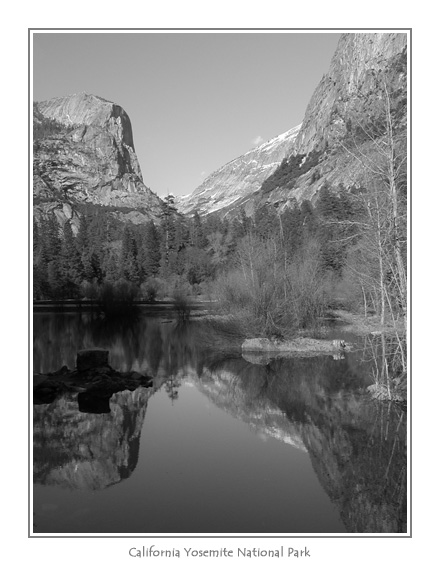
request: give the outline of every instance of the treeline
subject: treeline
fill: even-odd
[[[348,218],[357,218],[360,212],[347,191],[332,191],[324,184],[314,207],[308,200],[297,204],[279,214],[270,205],[257,210],[250,228],[238,244],[233,263],[216,281],[217,295],[234,321],[238,332],[247,335],[286,339],[294,336],[300,331],[319,333],[323,317],[330,306],[336,306],[337,288],[343,280],[350,249],[357,240],[356,223],[347,224],[341,221]]]
[[[266,194],[279,187],[287,189],[291,189],[295,187],[296,180],[301,176],[305,174],[317,165],[322,154],[320,151],[313,150],[308,155],[304,154],[293,154],[288,158],[284,158],[281,163],[276,169],[263,183],[261,189],[262,193]],[[319,179],[318,171],[315,175],[314,181]]]
[[[172,296],[177,287],[192,295],[208,292],[214,282],[237,266],[238,256],[245,240],[252,240],[263,248],[268,241],[275,242],[286,262],[291,261],[312,239],[318,243],[321,269],[341,273],[345,261],[347,245],[340,239],[349,229],[338,224],[339,220],[350,217],[354,212],[346,191],[334,193],[324,186],[315,207],[307,200],[299,206],[296,201],[279,216],[274,207],[265,205],[258,209],[253,218],[246,217],[244,213],[234,220],[223,220],[213,215],[203,219],[196,213],[189,219],[177,213],[171,196],[164,203],[160,224],[156,225],[152,222],[141,225],[120,222],[103,207],[83,205],[78,230],[73,231],[71,223],[67,220],[62,227],[53,212],[42,222],[34,221],[34,299],[52,299],[92,297],[102,285],[125,282],[136,290],[139,297],[152,300],[157,297]]]
[[[287,338],[301,331],[319,331],[322,319],[329,307],[345,307],[366,314],[378,314],[382,324],[391,319],[397,329],[406,316],[406,262],[405,186],[398,185],[392,193],[389,181],[358,188],[330,187],[324,182],[314,204],[305,200],[299,205],[295,200],[281,212],[269,204],[261,206],[250,219],[243,211],[236,219],[222,219],[214,215],[202,218],[196,213],[190,218],[178,214],[171,196],[164,203],[160,222],[137,225],[120,221],[103,207],[83,205],[79,226],[74,233],[70,222],[60,223],[53,213],[41,222],[34,221],[34,299],[94,298],[101,302],[104,312],[129,312],[135,298],[150,300],[172,298],[184,318],[189,297],[201,295],[216,298],[242,334]],[[405,368],[405,342],[399,339],[401,365]]]

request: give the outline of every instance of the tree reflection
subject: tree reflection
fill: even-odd
[[[266,433],[307,449],[319,481],[340,510],[340,514],[348,532],[405,532],[407,527],[406,514],[407,473],[406,414],[396,405],[386,405],[373,401],[364,391],[370,381],[369,368],[361,361],[349,357],[336,361],[330,355],[321,357],[289,360],[274,360],[265,365],[255,365],[243,360],[230,360],[212,372],[213,380],[217,385],[215,394],[210,386],[210,398],[217,404]]]
[[[163,387],[173,404],[178,398],[180,385],[188,379],[215,404],[223,410],[249,424],[257,433],[276,438],[301,450],[307,450],[317,477],[330,498],[336,504],[348,532],[373,533],[397,533],[406,531],[407,455],[406,414],[398,404],[376,402],[366,390],[372,383],[372,372],[387,385],[396,387],[400,369],[392,340],[380,336],[368,338],[359,350],[336,360],[331,356],[285,359],[255,359],[253,363],[237,355],[237,350],[222,350],[217,339],[203,323],[165,323],[159,319],[141,317],[130,324],[108,325],[90,317],[39,315],[34,325],[35,371],[53,371],[64,365],[71,367],[77,350],[88,347],[103,347],[109,349],[112,366],[118,369],[143,371],[154,377],[154,391]],[[99,489],[129,475],[136,464],[140,430],[147,404],[145,400],[116,402],[112,396],[109,414],[79,414],[77,401],[62,399],[51,405],[35,407],[35,480],[40,483],[55,483],[77,488]],[[101,447],[97,438],[107,439]]]
[[[363,358],[371,367],[372,385],[368,388],[375,399],[392,401],[406,405],[407,403],[407,380],[406,365],[404,361],[402,352],[403,346],[408,348],[402,338],[399,342],[394,335],[386,335],[382,333],[374,336],[368,336],[364,339]]]

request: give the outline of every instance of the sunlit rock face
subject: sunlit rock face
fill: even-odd
[[[86,203],[105,206],[121,219],[139,223],[157,219],[160,211],[161,199],[144,185],[140,168],[134,147],[131,123],[127,114],[120,106],[94,95],[82,93],[70,96],[34,103],[34,128],[53,121],[60,126],[59,131],[37,138],[34,142],[33,170],[34,212],[37,217],[54,211],[61,224],[68,219],[73,225],[74,229],[78,227],[78,215],[75,210],[75,204]]]
[[[379,156],[374,139],[378,141],[385,118],[380,116],[385,107],[385,94],[384,87],[386,83],[397,124],[404,133],[406,129],[407,87],[407,34],[374,33],[370,34],[342,34],[328,72],[322,79],[312,95],[293,149],[293,155],[307,156],[315,153],[319,162],[311,168],[300,168],[299,175],[291,185],[281,184],[266,192],[262,190],[256,193],[255,205],[272,204],[280,210],[294,201],[300,202],[307,200],[314,202],[321,188],[325,185],[335,189],[339,186],[346,189],[356,185],[365,172],[363,161],[358,158],[360,154],[366,155],[368,160],[377,160]],[[359,133],[368,131],[369,135],[360,138]],[[348,146],[353,148],[355,143],[356,151],[348,151]]]
[[[294,144],[301,126],[297,126],[284,133],[269,140],[223,166],[208,176],[202,184],[191,194],[177,199],[177,203],[180,211],[187,214],[195,213],[204,214],[227,210],[240,204],[242,205],[247,202],[251,195],[260,189],[263,181],[274,171],[284,158],[292,153]]]
[[[330,65],[329,71],[322,79],[310,99],[300,131],[295,144],[294,152],[307,154],[314,149],[324,149],[325,145],[334,145],[346,133],[347,121],[350,115],[357,114],[362,123],[367,117],[365,111],[370,103],[370,98],[378,94],[377,73],[385,70],[400,55],[407,51],[407,34],[378,33],[354,34],[349,33],[342,35]],[[401,70],[397,69],[395,89],[399,86]]]
[[[33,454],[35,483],[71,489],[92,490],[100,490],[128,478],[134,470],[138,461],[140,435],[146,412],[148,400],[153,390],[139,388],[134,391],[125,391],[114,394],[110,401],[110,414],[95,414],[79,412],[76,394],[66,395],[48,405],[34,405],[34,437]]]
[[[232,216],[238,214],[238,209],[243,208],[248,216],[252,215],[256,208],[265,204],[274,205],[280,212],[295,201],[314,200],[323,185],[347,188],[353,185],[362,172],[362,166],[356,157],[344,149],[343,145],[350,145],[353,134],[357,128],[371,128],[373,122],[378,116],[378,109],[384,101],[383,83],[385,79],[394,109],[400,109],[402,129],[406,129],[407,87],[407,35],[402,33],[348,33],[342,34],[328,72],[322,79],[311,96],[301,125],[229,163],[213,173],[191,194],[180,201],[181,210],[187,213],[197,210],[202,214],[216,213]],[[271,179],[282,159],[292,155],[302,156],[303,161],[295,177],[287,178],[265,191],[261,188],[264,181]],[[306,166],[306,157],[314,152],[317,162],[311,167]],[[369,155],[372,151],[365,139],[361,150]]]

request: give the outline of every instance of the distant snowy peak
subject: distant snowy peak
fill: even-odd
[[[281,144],[295,140],[300,130],[302,124],[301,124],[271,139],[252,149],[244,155],[244,157],[252,153],[260,152],[270,152],[278,148]]]
[[[293,153],[294,144],[301,126],[301,124],[265,142],[226,164],[208,176],[200,186],[195,189],[190,195],[178,198],[176,202],[180,213],[191,214],[197,211],[200,214],[207,214],[234,206],[235,201],[240,201],[259,190],[264,180],[274,171],[284,158]]]

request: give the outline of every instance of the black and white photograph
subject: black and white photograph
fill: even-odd
[[[29,536],[34,537],[92,536],[193,537],[410,537],[410,306],[410,132],[411,29],[35,29],[29,28],[30,277],[31,319]],[[237,559],[309,558],[306,546],[277,539],[269,550],[249,539],[233,552]],[[161,547],[139,542],[129,556],[154,560]]]

